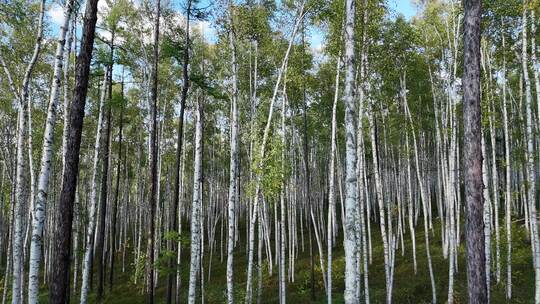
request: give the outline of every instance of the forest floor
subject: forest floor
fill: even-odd
[[[534,273],[530,245],[522,225],[513,225],[512,281],[513,285],[513,297],[511,301],[505,300],[506,264],[506,234],[501,228],[501,282],[497,284],[494,275],[492,276],[491,303],[532,303],[534,292]],[[431,303],[431,287],[422,228],[418,226],[416,236],[417,273],[414,274],[412,254],[412,246],[408,232],[405,236],[405,250],[404,255],[400,244],[396,255],[393,294],[393,303]],[[305,252],[300,251],[296,264],[295,282],[287,282],[287,301],[291,303],[326,303],[326,296],[318,256],[314,256],[315,268],[315,300],[311,301],[310,276],[310,263],[308,243],[306,238],[305,243]],[[140,282],[137,286],[133,281],[134,265],[127,262],[127,256],[123,273],[121,257],[116,260],[115,281],[112,291],[106,286],[105,303],[146,303]],[[205,264],[205,276],[204,289],[205,303],[225,303],[226,295],[226,245],[223,244],[223,261],[221,260],[219,246],[213,256],[210,281],[208,278],[208,263]],[[373,259],[369,267],[370,303],[384,303],[385,297],[384,261],[381,237],[375,224],[372,225]],[[440,229],[436,228],[430,236],[430,246],[437,292],[437,302],[446,303],[448,289],[448,262],[443,257],[441,245]],[[344,277],[344,254],[342,246],[336,246],[333,252],[333,293],[335,303],[343,303]],[[459,249],[458,271],[455,276],[455,303],[466,303],[467,290],[465,256],[465,242],[461,241]],[[263,269],[263,286],[261,303],[279,303],[277,266],[273,266],[273,276],[268,275],[267,268]],[[245,244],[240,244],[235,251],[235,282],[245,282],[246,263]],[[189,271],[189,250],[184,249],[182,266],[182,299],[187,299],[187,286]],[[159,277],[156,293],[156,303],[164,303],[166,290],[166,274]],[[237,302],[243,303],[245,283],[236,283]],[[254,300],[257,295],[257,268],[254,267]],[[40,303],[48,302],[45,286],[40,297]],[[96,303],[94,291],[89,297],[89,303]],[[78,302],[78,294],[71,294],[73,302]],[[98,277],[96,272],[94,276],[94,285]],[[494,274],[495,260],[492,267]],[[491,239],[494,246],[495,237]],[[3,288],[3,277],[0,282]],[[493,260],[495,251],[493,246]]]

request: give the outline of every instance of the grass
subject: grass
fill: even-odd
[[[501,229],[501,282],[497,283],[495,277],[492,277],[491,296],[491,303],[532,303],[534,295],[534,274],[530,244],[522,225],[515,224],[512,229],[513,242],[512,267],[513,297],[511,301],[505,300],[506,262],[506,233]],[[396,254],[394,281],[392,294],[394,303],[431,303],[431,287],[425,248],[423,229],[417,229],[416,240],[417,274],[413,268],[412,245],[409,236],[405,234],[405,251],[403,252],[400,244]],[[292,303],[326,303],[326,295],[318,257],[314,258],[315,264],[315,301],[310,300],[310,260],[307,245],[305,252],[300,251],[296,263],[295,282],[287,282],[287,302]],[[117,259],[115,273],[115,283],[111,293],[107,285],[104,303],[146,303],[141,284],[135,285],[131,277],[134,269],[133,263],[126,260],[126,271],[122,272],[120,259]],[[226,251],[221,261],[218,247],[213,256],[211,277],[208,281],[208,252],[205,252],[204,281],[205,303],[225,303],[226,295]],[[383,249],[380,234],[372,224],[373,260],[369,267],[370,299],[372,303],[384,303],[386,291],[385,284]],[[439,227],[430,234],[430,247],[434,272],[438,303],[445,303],[447,299],[448,285],[448,261],[443,258]],[[245,243],[240,243],[235,252],[235,291],[236,303],[244,302],[247,259],[245,249]],[[333,294],[335,303],[343,303],[344,277],[343,273],[345,264],[343,248],[340,244],[333,250]],[[459,249],[458,271],[455,275],[455,303],[466,303],[467,292],[465,254],[465,243],[462,239]],[[263,278],[262,303],[279,303],[278,288],[277,266],[273,266],[273,275],[268,275],[268,265],[264,263]],[[181,271],[182,281],[181,299],[183,303],[187,298],[187,287],[189,271],[189,249],[184,249]],[[162,274],[158,279],[158,286],[156,290],[156,303],[164,303],[166,296],[166,275]],[[254,300],[257,300],[257,268],[254,266]],[[47,291],[44,285],[40,297],[40,303],[47,303]],[[89,297],[89,303],[96,303],[95,292],[92,292]],[[78,302],[78,294],[71,294],[72,302]],[[94,285],[97,280],[97,272],[94,279]],[[0,287],[4,287],[2,277]],[[492,237],[493,246],[496,240]]]

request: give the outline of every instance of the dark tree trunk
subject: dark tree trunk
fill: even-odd
[[[466,213],[467,273],[469,304],[487,303],[487,289],[486,282],[484,236],[483,207],[482,157],[481,146],[481,119],[480,96],[480,36],[481,0],[464,0],[464,62],[463,85],[464,153],[464,169]]]
[[[106,265],[106,251],[104,245],[104,240],[106,228],[106,223],[105,225],[107,207],[108,193],[109,160],[110,156],[109,152],[111,132],[111,120],[112,84],[112,78],[114,62],[114,44],[115,32],[113,28],[111,35],[108,73],[108,100],[107,109],[106,132],[105,143],[103,147],[103,168],[100,201],[100,214],[98,227],[99,227],[98,237],[97,252],[99,272],[99,277],[97,295],[98,303],[103,301],[104,286]]]
[[[173,198],[173,203],[169,230],[174,232],[177,228],[177,215],[179,204],[180,171],[180,167],[182,151],[184,115],[185,104],[189,87],[189,73],[188,69],[189,61],[189,28],[191,4],[191,0],[188,0],[186,12],[186,33],[183,58],[183,84],[181,94],[179,119],[177,139],[177,145],[175,169],[175,180]],[[175,264],[177,249],[177,241],[172,241],[169,247],[176,254],[171,257],[169,263],[170,273],[168,274],[167,291],[167,296],[166,300],[168,304],[172,303],[172,294],[173,286],[176,276],[177,267]],[[179,230],[178,233],[182,233]]]
[[[315,224],[311,218],[312,210],[310,186],[309,152],[307,126],[307,110],[306,93],[305,80],[304,61],[302,56],[302,81],[303,103],[302,102],[303,110],[302,114],[303,124],[303,150],[304,156],[303,160],[305,168],[306,178],[304,183],[306,199],[310,214],[306,216],[311,224],[308,229],[309,235],[310,269],[310,278],[311,300],[315,300],[315,283],[314,278],[315,274],[314,267],[313,244],[312,237],[313,239],[312,225],[314,230],[316,229]],[[305,49],[305,26],[302,24],[302,44],[303,52]]]
[[[88,0],[86,4],[84,24],[83,25],[80,51],[76,61],[75,74],[75,86],[69,116],[65,162],[62,181],[62,189],[58,206],[59,214],[58,223],[54,237],[54,248],[55,246],[50,284],[49,303],[58,304],[65,304],[68,298],[69,276],[71,249],[71,238],[73,215],[73,208],[79,168],[79,156],[85,106],[95,33],[95,29],[97,18],[97,6],[98,0]]]
[[[148,258],[147,267],[147,300],[149,304],[154,304],[154,245],[155,223],[155,217],[157,189],[157,112],[158,65],[158,54],[160,7],[160,0],[156,0],[156,11],[154,32],[153,63],[151,68],[152,72],[151,103],[151,156],[151,191],[149,201],[150,212],[149,217],[149,224],[150,224],[148,233],[147,254]]]
[[[119,132],[119,145],[118,158],[117,162],[116,187],[114,201],[112,207],[111,222],[110,227],[111,232],[110,234],[111,238],[110,247],[111,249],[110,258],[109,287],[111,292],[112,292],[114,274],[114,266],[116,247],[115,249],[116,239],[116,232],[117,210],[118,200],[120,189],[120,172],[122,160],[123,119],[124,88],[124,83],[122,79],[121,88],[121,102],[122,102],[120,111]]]
[[[106,127],[105,142],[103,148],[103,160],[100,201],[99,228],[97,235],[97,245],[96,254],[98,261],[97,265],[99,273],[97,295],[97,302],[103,302],[104,282],[106,266],[105,264],[106,252],[104,245],[106,225],[105,221],[106,217],[108,193],[109,160],[109,154],[111,131],[111,111],[112,89],[112,62],[109,68],[108,97]]]

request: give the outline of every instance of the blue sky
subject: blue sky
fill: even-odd
[[[387,4],[390,10],[390,15],[395,16],[399,14],[403,15],[408,21],[416,14],[416,9],[412,1],[415,0],[388,0]],[[312,48],[318,50],[322,48],[324,41],[324,36],[322,33],[312,29],[310,37],[310,43]]]
[[[414,6],[412,2],[412,0],[389,0],[389,5],[392,10],[403,15],[408,19],[409,19],[416,14],[416,11]]]
[[[399,14],[403,15],[407,19],[412,18],[416,13],[416,9],[413,3],[414,0],[388,0],[387,4],[390,10],[390,14],[395,16]],[[58,5],[52,5],[46,14],[52,19],[53,23],[52,30],[55,35],[58,26],[62,19],[62,8]],[[315,29],[312,29],[309,40],[312,48],[319,50],[322,48],[324,41],[324,35]],[[215,35],[215,30],[211,28],[211,23],[207,22],[203,22],[204,30],[206,38],[212,41],[216,39]],[[205,7],[209,5],[209,0],[201,0],[199,7]],[[172,4],[176,3],[179,0],[172,0]]]

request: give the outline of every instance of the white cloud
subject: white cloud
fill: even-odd
[[[316,43],[313,43],[311,44],[311,48],[314,53],[323,53],[326,46],[324,42],[320,42]]]
[[[52,23],[58,26],[61,26],[64,20],[64,18],[63,7],[56,3],[53,3],[47,12],[47,16],[51,19]]]
[[[216,30],[209,21],[198,21],[196,24],[196,28],[203,34],[203,38],[208,41],[211,42],[216,42],[217,40],[217,34]]]
[[[104,13],[110,11],[110,8],[107,2],[108,1],[99,1],[98,4],[98,16],[97,23],[98,25],[102,24],[104,15]]]

